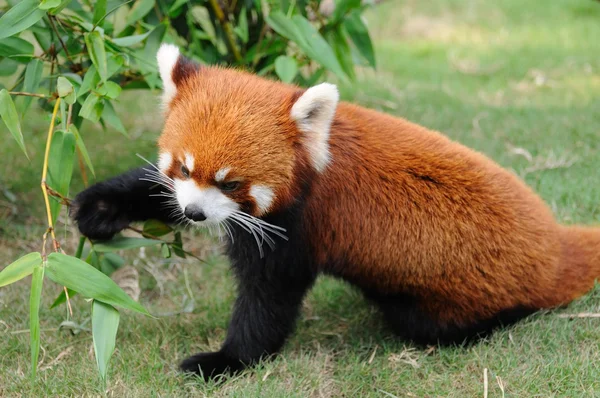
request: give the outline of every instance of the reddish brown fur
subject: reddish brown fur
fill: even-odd
[[[287,208],[298,194],[300,184],[308,180],[312,186],[304,215],[313,250],[323,270],[341,276],[382,293],[407,293],[417,297],[422,310],[440,321],[466,325],[480,319],[486,319],[504,309],[517,307],[550,308],[569,302],[589,290],[600,273],[600,232],[596,229],[559,226],[548,208],[537,195],[518,178],[487,158],[439,134],[404,120],[346,103],[339,104],[330,135],[331,163],[320,176],[313,171],[301,143],[306,139],[290,118],[290,111],[299,94],[297,88],[236,71],[216,68],[204,68],[179,87],[158,146],[175,154],[191,153],[196,158],[195,179],[206,184],[220,168],[230,166],[235,178],[272,187],[277,195],[273,210]],[[246,189],[236,201],[251,202]]]

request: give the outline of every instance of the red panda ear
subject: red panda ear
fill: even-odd
[[[199,65],[181,55],[178,47],[171,44],[162,44],[157,53],[157,60],[160,76],[163,83],[163,90],[162,101],[163,107],[167,108],[177,92],[177,87],[183,83],[189,76],[198,71]]]
[[[318,172],[322,172],[330,161],[331,156],[329,150],[329,133],[336,110],[339,98],[337,87],[335,85],[327,83],[323,83],[306,90],[297,100],[292,107],[291,112],[291,117],[296,123],[299,130],[304,133],[305,137],[304,142],[314,167]]]

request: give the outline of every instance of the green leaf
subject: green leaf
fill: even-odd
[[[359,11],[353,11],[344,21],[344,25],[349,36],[361,55],[365,58],[371,67],[376,68],[376,62],[372,42],[368,30],[363,21]]]
[[[103,113],[102,114],[102,119],[111,126],[121,133],[127,136],[127,132],[125,128],[115,110],[111,102],[106,101]]]
[[[307,46],[301,49],[312,59],[324,66],[343,80],[347,80],[347,75],[343,70],[330,46],[310,22],[305,18],[299,15],[295,15],[291,18],[302,36]]]
[[[18,116],[15,105],[9,93],[5,88],[0,91],[0,116],[8,128],[14,138],[28,159],[29,158],[25,148],[25,145]]]
[[[65,302],[66,302],[66,295],[63,289],[59,295],[54,301],[50,307],[50,309],[52,309]],[[68,294],[70,299],[75,295],[78,293],[75,290],[67,289]]]
[[[291,83],[294,79],[298,72],[298,67],[296,62],[292,57],[282,55],[278,57],[275,61],[275,71],[281,80],[286,83]]]
[[[137,0],[130,10],[126,18],[126,27],[134,23],[142,18],[151,11],[155,4],[155,0]]]
[[[74,124],[70,124],[68,130],[70,132],[75,136],[76,141],[76,145],[79,150],[84,161],[94,177],[95,177],[95,172],[89,154],[85,145],[78,130]]]
[[[115,253],[103,253],[100,258],[100,265],[99,269],[105,274],[110,276],[112,273],[120,268],[125,264],[125,260],[120,256]]]
[[[13,283],[31,274],[36,266],[42,266],[42,258],[39,252],[34,252],[23,256],[6,267],[0,272],[0,287],[8,285]]]
[[[66,78],[60,75],[57,80],[57,89],[59,97],[63,98],[67,104],[72,105],[76,100],[76,95],[75,90],[71,82]]]
[[[125,62],[125,58],[120,54],[110,54],[112,55],[108,57],[107,62],[107,69],[109,79],[112,75],[113,75],[118,72]]]
[[[110,241],[98,243],[93,244],[93,249],[97,252],[101,253],[106,252],[112,252],[120,250],[144,247],[154,245],[161,243],[161,241],[153,239],[140,238],[120,237],[116,237]]]
[[[340,64],[348,76],[355,81],[354,64],[352,56],[352,51],[349,45],[342,27],[341,25],[337,25],[335,30],[328,31],[327,38],[333,49]]]
[[[32,59],[30,63],[26,66],[23,89],[26,92],[35,93],[39,87],[41,81],[43,69],[43,62],[37,59]],[[30,106],[33,97],[28,96],[24,97],[19,110],[22,118]]]
[[[335,0],[335,6],[334,11],[331,18],[331,23],[334,24],[340,21],[344,15],[348,13],[350,10],[358,8],[361,6],[361,0]]]
[[[174,235],[175,238],[173,243],[171,244],[171,248],[174,254],[179,257],[184,258],[186,258],[186,254],[183,248],[182,236],[180,231],[176,231]]]
[[[243,7],[240,13],[238,20],[238,24],[235,29],[235,31],[242,41],[243,43],[247,43],[249,39],[248,23],[246,9],[247,8]]]
[[[267,23],[278,33],[297,44],[304,53],[313,60],[319,63],[334,73],[342,79],[347,80],[348,78],[338,61],[332,49],[326,41],[309,21],[301,15],[295,15],[290,19],[278,10],[270,14],[266,19]]]
[[[147,310],[124,292],[114,281],[97,269],[83,261],[76,258],[59,253],[51,253],[48,257],[46,272],[49,278],[58,284],[76,291],[84,296],[98,300],[116,307],[120,307],[141,313],[145,315],[150,315]]]
[[[107,372],[108,365],[115,348],[116,336],[119,324],[120,313],[115,308],[98,300],[94,300],[92,306],[92,332],[94,349],[97,365],[101,378],[105,381]]]
[[[6,12],[0,19],[0,39],[12,36],[28,28],[36,23],[45,15],[44,11],[38,8],[39,0],[22,0]]]
[[[127,47],[132,46],[143,41],[144,40],[149,36],[152,31],[148,31],[147,33],[123,37],[119,38],[115,38],[111,39],[114,44],[124,47]]]
[[[171,227],[160,221],[151,219],[145,222],[143,228],[143,234],[147,236],[156,237],[163,236],[173,231]]]
[[[88,69],[86,73],[79,89],[76,96],[80,97],[88,92],[97,86],[100,81],[100,78],[94,65],[91,65]]]
[[[275,11],[266,17],[266,21],[269,26],[278,33],[284,37],[300,45],[303,40],[295,25],[291,19],[287,18],[285,14],[280,11]],[[305,41],[301,46],[306,46]]]
[[[97,90],[99,95],[106,97],[110,99],[116,99],[119,95],[120,94],[122,89],[121,88],[117,83],[110,81],[106,81],[105,83],[100,85]]]
[[[161,246],[161,253],[164,259],[165,258],[170,258],[171,256],[171,251],[168,245],[169,244],[163,243]]]
[[[50,14],[55,15],[59,14],[62,10],[68,6],[73,0],[63,0],[61,1],[60,1],[59,5],[53,8],[49,11]]]
[[[179,10],[181,7],[189,2],[189,0],[176,0],[170,7],[168,11],[168,13],[169,17],[174,18],[178,16],[179,14]]]
[[[107,9],[107,0],[97,0],[94,5],[94,12],[92,20],[92,23],[101,27],[103,26],[104,19],[103,19],[106,13]]]
[[[200,26],[203,32],[206,34],[213,44],[216,43],[217,37],[214,25],[213,24],[214,21],[206,7],[194,6],[191,11],[191,13],[194,19]]]
[[[7,58],[4,58],[0,60],[0,76],[10,76],[14,74],[17,70],[19,66],[19,63],[11,59]]]
[[[99,96],[93,93],[90,93],[84,102],[80,110],[79,115],[80,116],[93,122],[93,123],[97,123],[99,121],[104,109],[104,103]]]
[[[37,368],[39,355],[40,341],[40,329],[39,312],[44,273],[44,267],[38,266],[33,269],[33,274],[30,295],[30,339],[31,357],[32,379],[35,379]]]
[[[18,37],[8,37],[0,41],[0,57],[8,57],[18,62],[24,63],[29,62],[34,55],[34,48],[32,44],[25,40]]]
[[[97,31],[93,31],[84,35],[86,45],[91,59],[101,79],[104,83],[108,77],[107,62],[107,58],[103,39],[101,33]]]
[[[71,179],[73,171],[73,166],[76,143],[76,137],[70,132],[66,132],[62,130],[58,130],[54,132],[50,146],[50,154],[49,159],[47,183],[51,188],[65,197],[68,196]],[[54,197],[50,197],[50,205],[53,223],[55,223],[62,205],[59,199]]]
[[[61,3],[61,0],[41,0],[40,4],[39,5],[39,9],[46,11],[47,10],[58,7]]]

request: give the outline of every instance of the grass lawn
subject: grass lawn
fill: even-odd
[[[307,299],[298,328],[280,356],[219,385],[182,377],[176,371],[177,362],[193,352],[217,349],[223,340],[235,292],[226,259],[211,250],[211,244],[198,235],[187,233],[188,249],[207,259],[206,264],[193,260],[163,260],[155,249],[128,254],[127,260],[139,270],[142,302],[155,314],[180,311],[185,298],[194,295],[194,310],[153,320],[128,313],[123,314],[107,387],[107,396],[298,396],[467,397],[484,395],[484,373],[487,373],[489,397],[600,396],[600,318],[560,318],[560,313],[600,313],[600,288],[563,310],[538,314],[471,347],[416,349],[394,338],[375,309],[366,304],[358,292],[337,280],[322,278]],[[442,132],[482,152],[522,176],[549,204],[563,223],[600,224],[600,3],[590,0],[505,0],[494,2],[483,0],[388,0],[367,14],[377,45],[378,71],[362,70],[357,86],[341,88],[345,99],[401,116]],[[75,334],[57,328],[66,318],[65,308],[47,309],[61,287],[46,282],[43,296],[41,365],[36,383],[29,381],[28,279],[0,290],[0,396],[102,396],[92,349],[92,337],[88,330]],[[43,201],[38,187],[47,120],[43,114],[32,111],[25,130],[31,162],[24,160],[16,144],[6,137],[0,147],[0,264],[6,264],[28,251],[40,249],[43,230]],[[114,132],[103,133],[89,124],[82,129],[100,180],[141,163],[134,153],[152,157],[160,125],[153,97],[129,95],[122,100],[131,142]],[[89,303],[76,296],[72,321],[88,327]],[[59,230],[67,251],[73,253],[78,237],[71,225]],[[17,196],[13,205],[6,190]]]

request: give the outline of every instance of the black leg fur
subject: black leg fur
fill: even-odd
[[[413,342],[419,345],[457,345],[473,343],[487,336],[499,327],[510,325],[537,311],[535,309],[525,308],[513,308],[502,311],[495,316],[489,319],[482,320],[474,324],[467,325],[451,324],[441,324],[431,318],[419,308],[418,302],[413,296],[405,295],[382,296],[374,293],[366,292],[367,297],[379,305],[387,322],[396,334],[402,338]]]
[[[255,241],[252,235],[239,228],[235,228],[233,242],[229,248],[229,254],[238,284],[238,296],[228,330],[226,341],[218,352],[198,354],[187,359],[181,365],[182,370],[203,375],[206,379],[241,370],[246,366],[254,364],[264,357],[278,352],[289,335],[293,332],[304,296],[315,280],[316,274],[310,265],[308,253],[300,232],[295,212],[286,212],[286,214],[273,217],[264,221],[286,228],[289,241],[276,238],[276,248],[272,251],[265,245],[265,257],[261,258]]]
[[[174,223],[175,219],[170,216],[172,209],[165,205],[165,197],[151,196],[167,189],[155,183],[141,180],[139,178],[145,178],[148,172],[143,168],[138,168],[113,178],[96,184],[79,193],[74,200],[71,207],[71,215],[76,222],[82,234],[90,238],[103,240],[111,238],[115,234],[127,227],[133,221],[143,221],[151,218],[156,219],[169,223]]]

